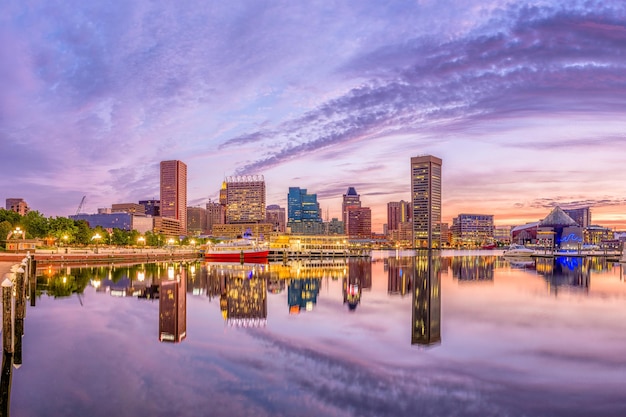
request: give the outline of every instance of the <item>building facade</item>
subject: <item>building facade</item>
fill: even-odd
[[[591,218],[591,212],[590,207],[581,207],[583,208],[567,209],[562,210],[575,221],[579,226],[584,228],[588,227],[592,225]]]
[[[273,231],[275,232],[284,233],[286,225],[286,216],[285,209],[280,207],[279,205],[270,205],[266,207],[266,223],[273,225]]]
[[[208,233],[212,233],[213,225],[224,224],[225,204],[224,207],[221,203],[209,201],[206,205],[206,226]]]
[[[160,216],[160,200],[153,199],[151,200],[142,200],[137,203],[141,204],[144,208],[144,212],[146,215],[153,216],[153,217]]]
[[[112,204],[111,209],[111,213],[116,213],[123,212],[135,214],[141,214],[141,215],[145,214],[145,209],[144,205],[137,203],[118,203],[116,204]]]
[[[263,176],[255,176],[235,176],[227,177],[226,182],[226,224],[259,223],[264,223],[266,218],[266,190]]]
[[[346,210],[346,219],[345,230],[349,238],[356,239],[370,239],[372,235],[371,228],[371,210],[367,207],[348,207]]]
[[[175,219],[179,221],[182,234],[186,234],[187,220],[187,168],[186,164],[178,160],[170,160],[160,162],[160,213],[161,217]]]
[[[398,202],[389,202],[387,205],[387,232],[400,229],[398,224],[408,222],[411,217],[410,216],[411,207],[409,202],[408,202],[402,200]]]
[[[441,214],[442,186],[441,182],[442,174],[442,159],[430,155],[411,158],[411,196],[413,228],[413,246],[417,249],[436,249],[441,247]]]
[[[200,207],[187,207],[187,233],[196,236],[207,233],[207,209]]]
[[[356,191],[354,187],[349,187],[346,194],[343,195],[342,208],[342,219],[344,226],[347,225],[347,208],[357,208],[361,207],[360,195]]]
[[[301,234],[323,234],[323,228],[320,208],[316,194],[308,194],[306,189],[302,189],[298,187],[290,187],[288,195],[288,211],[287,227],[289,227],[292,233]]]
[[[21,198],[6,198],[6,210],[12,211],[24,216],[30,211],[28,204]]]
[[[474,247],[493,242],[494,236],[494,216],[483,214],[459,214],[458,217],[453,218],[451,229],[453,244],[463,246]]]

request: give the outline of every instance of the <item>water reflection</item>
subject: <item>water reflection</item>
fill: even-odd
[[[384,259],[384,268],[387,273],[388,281],[388,293],[392,295],[397,295],[404,296],[411,291],[414,274],[414,266],[413,257],[390,257]]]
[[[588,292],[591,278],[590,274],[592,261],[584,257],[566,257],[561,256],[553,258],[541,258],[537,259],[536,264],[537,273],[544,277],[548,285],[549,290],[556,296],[560,288],[564,287],[567,288],[580,290]]]
[[[437,344],[441,342],[441,258],[438,252],[430,252],[413,258],[415,277],[412,305],[411,343],[414,344],[427,346]]]
[[[187,284],[187,269],[180,267],[175,271],[171,266],[167,271],[173,271],[173,278],[169,278],[161,281],[159,292],[159,341],[180,342],[186,338],[187,318],[186,288]]]
[[[453,273],[453,277],[461,281],[493,281],[495,264],[497,257],[495,256],[456,256],[451,258],[451,268]]]

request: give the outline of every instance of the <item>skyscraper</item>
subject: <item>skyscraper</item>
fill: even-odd
[[[292,233],[303,234],[319,234],[323,233],[323,227],[320,209],[316,194],[308,194],[306,189],[302,189],[298,187],[290,187],[288,195],[288,219],[287,224],[291,229]]]
[[[361,239],[369,239],[372,237],[371,228],[371,209],[368,207],[348,207],[346,210],[346,215],[345,232],[350,238]]]
[[[187,168],[186,164],[178,160],[171,160],[160,162],[160,211],[161,217],[176,219],[180,222],[181,233],[186,234],[187,224]]]
[[[387,205],[387,223],[389,231],[398,230],[400,223],[408,222],[411,216],[410,211],[410,203],[402,200],[398,202],[389,202]]]
[[[413,246],[418,249],[435,249],[441,247],[441,183],[442,163],[441,159],[430,155],[411,158],[411,195],[413,227]]]
[[[266,193],[265,184],[263,176],[258,176],[235,176],[226,178],[226,199],[227,203],[226,216],[226,224],[253,223],[264,223],[266,219]]]
[[[347,223],[347,208],[357,208],[361,207],[360,195],[356,191],[354,187],[349,187],[346,194],[343,195],[342,208],[342,220],[345,226]]]

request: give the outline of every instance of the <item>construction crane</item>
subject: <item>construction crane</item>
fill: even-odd
[[[82,209],[84,208],[84,204],[85,202],[86,196],[83,196],[79,205],[76,211],[76,215],[80,214]]]

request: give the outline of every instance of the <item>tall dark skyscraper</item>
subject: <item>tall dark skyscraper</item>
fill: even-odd
[[[159,341],[180,342],[186,337],[186,270],[182,268],[176,272],[173,268],[167,273],[173,275],[173,279],[163,279],[160,284],[159,307]]]
[[[441,258],[438,254],[428,251],[428,255],[417,256],[413,258],[415,263],[414,268],[413,303],[411,332],[412,338],[411,344],[430,345],[441,342],[441,299],[440,262]]]
[[[176,160],[160,162],[160,211],[161,217],[179,220],[181,233],[186,234],[187,222],[187,166],[182,161]]]
[[[435,249],[441,247],[441,221],[442,209],[441,205],[442,195],[442,185],[441,181],[442,169],[442,159],[428,155],[411,158],[411,200],[413,213],[412,217],[413,221],[413,246],[418,249]]]

